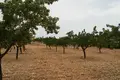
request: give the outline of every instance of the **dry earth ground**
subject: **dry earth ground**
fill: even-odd
[[[88,48],[87,51],[87,58],[85,61],[82,57],[83,55],[82,50],[75,50],[71,48],[67,48],[66,50],[66,54],[63,54],[62,52],[62,48],[60,47],[58,48],[58,52],[56,52],[54,47],[53,46],[52,50],[48,49],[43,45],[41,44],[36,43],[25,46],[27,47],[27,51],[22,54],[19,55],[19,59],[17,61],[15,58],[15,52],[17,52],[13,50],[6,55],[2,61],[3,73],[3,80],[120,80],[120,50],[115,50],[103,49],[101,55],[99,52],[98,54],[97,48]]]

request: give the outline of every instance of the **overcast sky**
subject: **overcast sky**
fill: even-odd
[[[36,35],[37,37],[44,36],[54,36],[54,35],[58,37],[60,36],[64,36],[68,31],[72,30],[76,33],[83,30],[84,29],[86,29],[87,32],[91,32],[94,26],[97,26],[98,30],[100,30],[104,27],[106,27],[106,24],[118,25],[119,22],[120,24],[120,0],[59,0],[59,1],[54,3],[54,4],[49,7],[51,11],[50,14],[51,15],[57,17],[59,17],[60,21],[59,19],[58,25],[60,26],[59,34],[55,35],[55,34],[46,35],[46,32],[43,30],[45,29],[39,28],[39,30],[35,32],[37,33]],[[0,1],[4,1],[2,0],[0,0]]]
[[[76,33],[83,30],[84,29],[86,29],[86,31],[91,32],[94,26],[96,25],[98,28],[98,30],[100,30],[104,27],[106,27],[106,24],[118,25],[118,24],[120,21],[120,0],[59,0],[59,1],[55,3],[51,6],[50,7],[51,13],[49,13],[53,16],[56,16],[60,19],[58,23],[60,27],[59,34],[55,35],[56,36],[64,36],[68,31],[72,30]],[[40,36],[47,36],[45,31],[43,31],[45,30],[40,28],[37,32],[37,37]],[[52,36],[50,35],[52,34],[48,35],[48,36]],[[51,35],[54,36],[54,35],[55,34]]]

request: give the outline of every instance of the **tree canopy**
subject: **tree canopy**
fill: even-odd
[[[3,44],[7,45],[6,44],[10,45],[10,44],[14,43],[23,42],[21,43],[29,42],[32,36],[35,35],[35,30],[39,29],[38,28],[37,26],[40,26],[44,28],[47,33],[56,33],[57,35],[59,27],[59,26],[56,25],[56,24],[59,19],[60,18],[55,17],[51,17],[49,14],[50,10],[46,7],[46,5],[50,5],[54,2],[58,0],[10,0],[8,1],[7,1],[3,3],[1,3],[2,8],[1,6],[3,16],[3,20],[0,23],[1,27],[0,25],[0,32],[2,32],[2,34],[0,34],[0,40],[1,38],[0,43],[1,43],[0,46],[3,47],[4,47]]]
[[[0,20],[0,49],[3,48],[7,49],[6,50],[5,52],[0,54],[0,61],[6,55],[10,48],[14,45],[24,45],[32,41],[32,37],[33,38],[35,34],[35,30],[38,30],[38,26],[43,27],[48,34],[51,33],[55,33],[57,34],[60,27],[57,24],[57,23],[59,19],[58,17],[53,17],[49,15],[50,10],[47,7],[47,5],[50,5],[57,1],[58,0],[5,0],[5,1],[0,3],[0,7],[3,17],[1,22]],[[2,71],[0,74],[0,79],[2,80]]]

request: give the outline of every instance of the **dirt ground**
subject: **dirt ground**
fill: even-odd
[[[67,48],[65,54],[62,53],[62,48],[60,47],[58,48],[58,52],[55,51],[55,47],[52,48],[52,50],[48,49],[46,49],[45,45],[35,43],[25,46],[27,47],[27,51],[23,54],[19,54],[19,58],[17,61],[15,58],[15,52],[17,52],[13,50],[6,55],[2,61],[3,75],[3,80],[120,80],[120,50],[114,50],[104,49],[103,48],[102,53],[98,53],[98,52],[97,48],[88,48],[87,51],[87,58],[85,61],[83,58],[83,54],[81,49],[78,50],[70,48]]]

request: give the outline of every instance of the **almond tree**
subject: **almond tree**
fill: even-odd
[[[86,49],[91,46],[91,34],[90,33],[86,33],[85,28],[83,31],[78,33],[76,40],[77,46],[82,48],[82,50],[84,54],[84,60],[86,57]]]
[[[6,51],[3,53],[1,53],[0,58],[0,80],[2,80],[2,73],[1,62],[2,58],[6,55],[10,48],[15,44],[16,44],[19,39],[18,38],[19,35],[23,35],[19,37],[24,38],[25,38],[24,36],[26,35],[25,31],[29,33],[35,34],[35,30],[39,29],[36,27],[38,26],[42,26],[48,34],[49,33],[58,33],[59,26],[56,25],[56,24],[58,20],[58,18],[57,17],[53,17],[49,16],[49,14],[50,10],[48,9],[47,9],[46,5],[50,5],[54,2],[58,0],[7,0],[4,1],[6,2],[0,3],[0,9],[2,9],[3,19],[0,23],[0,32],[2,32],[2,33],[0,37],[0,48],[6,48]],[[4,33],[4,37],[3,35]]]
[[[109,42],[110,38],[110,31],[107,29],[106,31],[103,27],[103,31],[99,31],[99,33],[96,28],[96,27],[96,25],[93,29],[91,41],[92,42],[92,46],[96,46],[98,48],[99,52],[100,53],[101,53],[101,49],[104,47],[109,47],[110,41]]]
[[[72,46],[73,46],[74,50],[76,48],[77,44],[75,40],[76,40],[76,36],[78,35],[74,34],[73,30],[72,30],[66,33],[69,38],[69,45]]]
[[[65,53],[66,46],[67,47],[70,43],[70,38],[68,37],[62,37],[57,40],[57,45],[62,46],[63,50],[63,53]]]
[[[43,38],[42,42],[51,49],[51,47],[55,45],[55,41],[54,43],[55,38],[53,37],[45,37],[47,38]]]
[[[107,24],[106,26],[110,28],[111,28],[110,37],[110,47],[113,48],[120,48],[120,24],[117,26]]]

